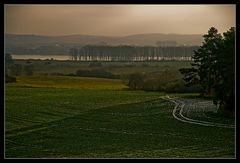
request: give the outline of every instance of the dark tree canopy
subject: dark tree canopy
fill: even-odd
[[[204,93],[213,96],[213,102],[228,110],[234,110],[235,85],[235,28],[231,28],[226,32],[221,35],[215,27],[211,27],[207,34],[203,35],[204,41],[202,45],[198,50],[194,51],[193,59],[194,61],[191,68],[183,68],[178,70],[184,75],[184,79],[188,85],[199,83],[203,87]]]
[[[5,65],[7,66],[13,63],[13,60],[11,54],[7,53],[5,55]]]
[[[128,85],[131,89],[135,90],[140,89],[142,89],[144,85],[144,76],[140,73],[135,73],[133,74],[132,74],[129,76],[129,80]]]

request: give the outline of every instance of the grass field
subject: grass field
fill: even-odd
[[[63,88],[82,89],[105,90],[120,90],[128,88],[127,87],[121,80],[117,80],[98,78],[79,77],[75,77],[55,76],[34,76],[30,77],[26,76],[21,76],[17,78],[17,83],[12,84],[12,83],[7,84],[9,85],[21,87],[35,87],[54,88]]]
[[[129,73],[142,72],[148,73],[151,72],[156,72],[160,71],[167,70],[173,71],[180,75],[180,72],[178,72],[178,69],[184,67],[190,67],[190,61],[172,61],[150,62],[101,62],[101,66],[92,67],[90,66],[91,62],[68,61],[58,61],[36,60],[32,60],[31,62],[34,66],[34,74],[38,75],[59,73],[64,74],[75,73],[78,69],[84,70],[89,69],[87,70],[96,69],[103,69],[112,73],[116,75],[129,74]],[[15,60],[14,62],[17,64],[23,65],[27,65],[28,64],[26,60]]]
[[[49,77],[35,76],[31,77],[17,77],[17,83],[6,84],[5,97],[5,157],[10,158],[104,158],[179,158],[219,158],[235,158],[235,136],[234,129],[200,126],[180,122],[173,118],[172,113],[175,104],[158,97],[164,96],[164,93],[154,92],[132,91],[125,90],[126,87],[119,80],[73,77]]]

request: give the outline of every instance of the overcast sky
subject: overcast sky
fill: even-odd
[[[134,34],[149,33],[167,33],[190,34],[205,34],[211,26],[215,27],[222,33],[229,29],[230,27],[235,26],[235,5],[5,5],[5,33],[22,34],[53,35],[61,35],[82,34],[95,35],[118,36],[122,36]]]

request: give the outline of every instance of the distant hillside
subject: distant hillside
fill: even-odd
[[[156,45],[156,42],[159,41],[167,41],[171,40],[172,41],[176,41],[178,45],[183,45],[185,44],[190,46],[195,45],[200,46],[202,42],[202,35],[197,35],[199,34],[193,35],[189,35],[171,34],[162,34],[155,33],[151,34],[144,34],[132,35],[124,37],[123,39],[130,44],[147,45]]]
[[[66,53],[68,49],[74,46],[85,45],[89,44],[94,45],[125,45],[148,46],[156,46],[156,42],[163,41],[176,41],[178,45],[185,45],[190,46],[195,45],[199,46],[202,42],[202,35],[195,34],[195,35],[168,34],[167,34],[153,33],[149,34],[140,34],[132,35],[121,37],[99,36],[89,35],[78,35],[56,36],[51,36],[31,35],[27,35],[5,34],[5,46],[7,52],[18,53],[24,53],[25,51],[29,51],[33,50],[38,51],[35,49],[42,51],[43,48],[46,54],[50,48],[54,52],[54,49],[57,53],[61,52]]]

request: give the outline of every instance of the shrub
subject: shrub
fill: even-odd
[[[5,78],[5,82],[8,83],[16,82],[16,77],[11,77],[13,76],[6,75]]]
[[[123,65],[126,67],[136,67],[136,64],[130,63],[128,64]]]
[[[142,66],[145,67],[149,67],[149,66],[147,63],[143,63]]]
[[[101,67],[102,65],[102,63],[100,62],[91,62],[89,65],[89,67]]]
[[[144,85],[144,76],[142,74],[138,73],[133,73],[135,74],[130,74],[129,76],[129,80],[127,85],[128,85],[130,89],[136,90],[140,90],[143,89]]]
[[[34,66],[30,64],[31,65],[26,65],[24,68],[25,74],[29,76],[32,76],[33,74],[33,72]]]
[[[143,90],[148,91],[153,91],[160,90],[160,87],[157,79],[146,79],[144,82],[143,86]]]
[[[185,82],[182,80],[178,80],[171,82],[166,85],[165,91],[168,93],[198,93],[202,91],[202,89],[200,85],[186,86]]]
[[[53,72],[49,74],[52,76],[63,76],[64,74],[57,72]]]
[[[116,76],[110,72],[105,71],[105,70],[100,69],[96,69],[94,70],[77,70],[76,72],[76,76],[86,77],[90,77],[105,78],[116,79]]]
[[[14,64],[10,66],[10,74],[14,76],[18,76],[21,75],[22,71],[22,65],[18,64]]]

